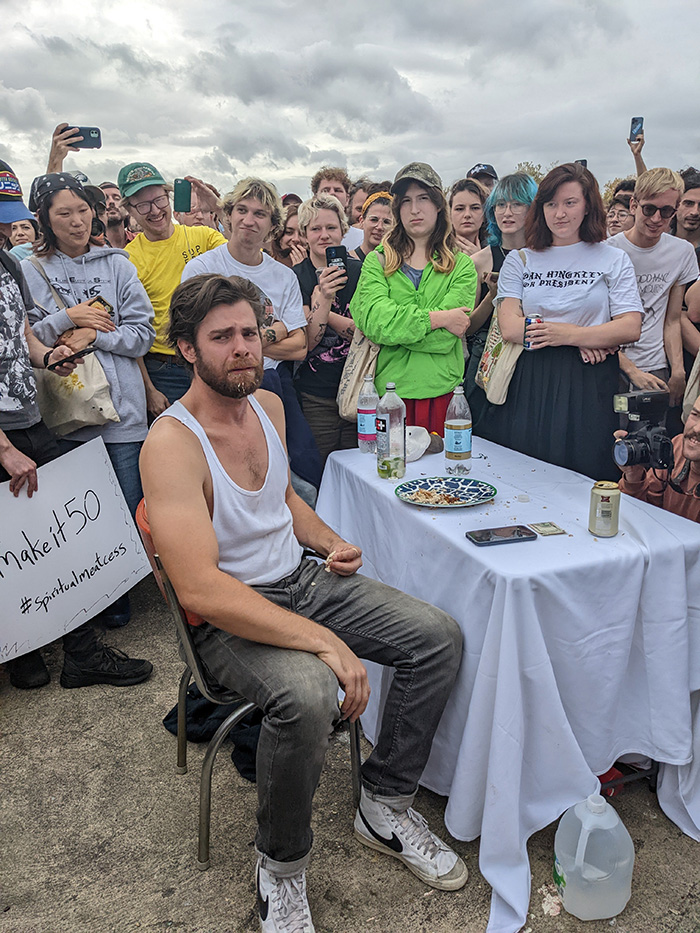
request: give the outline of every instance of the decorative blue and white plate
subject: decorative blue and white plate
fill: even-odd
[[[497,493],[497,489],[489,483],[471,478],[455,476],[439,476],[435,477],[423,477],[402,483],[395,488],[395,493],[401,500],[410,504],[431,508],[458,508],[479,505],[493,500]]]

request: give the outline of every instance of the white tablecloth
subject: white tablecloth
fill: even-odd
[[[479,868],[493,889],[489,933],[515,933],[525,923],[530,894],[530,871],[526,848],[527,837],[557,819],[570,806],[598,789],[597,779],[619,756],[632,751],[665,762],[658,792],[663,809],[686,832],[700,840],[700,722],[694,734],[692,713],[696,713],[700,688],[700,526],[624,495],[622,499],[619,535],[611,539],[595,538],[586,530],[592,480],[476,438],[471,477],[491,482],[499,491],[494,503],[453,510],[425,509],[401,502],[394,494],[395,484],[378,478],[373,456],[353,451],[335,452],[327,462],[316,511],[347,540],[363,547],[364,573],[443,608],[460,622],[466,643],[459,678],[441,721],[421,784],[448,798],[445,820],[452,835],[466,841],[481,836]],[[463,536],[468,529],[554,520],[567,534],[540,538],[531,543],[477,548]],[[362,724],[371,742],[376,736],[390,671],[368,663],[373,693]],[[443,455],[432,455],[408,466],[405,479],[443,474]]]

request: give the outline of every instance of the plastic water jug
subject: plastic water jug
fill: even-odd
[[[568,809],[561,818],[555,837],[554,879],[565,910],[583,921],[612,918],[624,909],[631,896],[631,882],[634,863],[634,847],[630,835],[614,809],[601,795],[595,794]]]

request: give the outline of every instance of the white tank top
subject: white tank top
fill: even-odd
[[[193,432],[200,441],[211,474],[213,489],[213,512],[212,521],[219,547],[219,569],[248,585],[256,585],[273,583],[292,573],[301,561],[303,550],[294,534],[291,513],[286,504],[285,496],[288,479],[288,462],[284,448],[273,424],[259,403],[251,396],[249,401],[263,428],[268,454],[268,469],[262,489],[254,491],[242,488],[233,481],[222,466],[202,426],[178,400],[159,417],[174,417]]]

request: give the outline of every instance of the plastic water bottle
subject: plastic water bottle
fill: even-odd
[[[581,920],[611,919],[624,909],[631,896],[631,882],[634,863],[634,847],[630,835],[614,809],[601,795],[595,794],[567,810],[561,818],[555,837],[554,879],[565,910]]]
[[[453,396],[448,407],[444,427],[444,467],[447,474],[454,475],[467,475],[471,469],[472,429],[472,418],[469,405],[464,395],[463,386],[457,386],[454,390]]]
[[[357,417],[358,443],[360,452],[376,453],[376,414],[379,397],[374,384],[372,375],[365,375],[358,400]]]
[[[376,413],[376,428],[377,470],[380,477],[395,480],[403,478],[405,474],[406,453],[405,440],[405,429],[406,407],[402,400],[396,393],[394,383],[390,382],[386,386],[386,393],[378,403]]]

